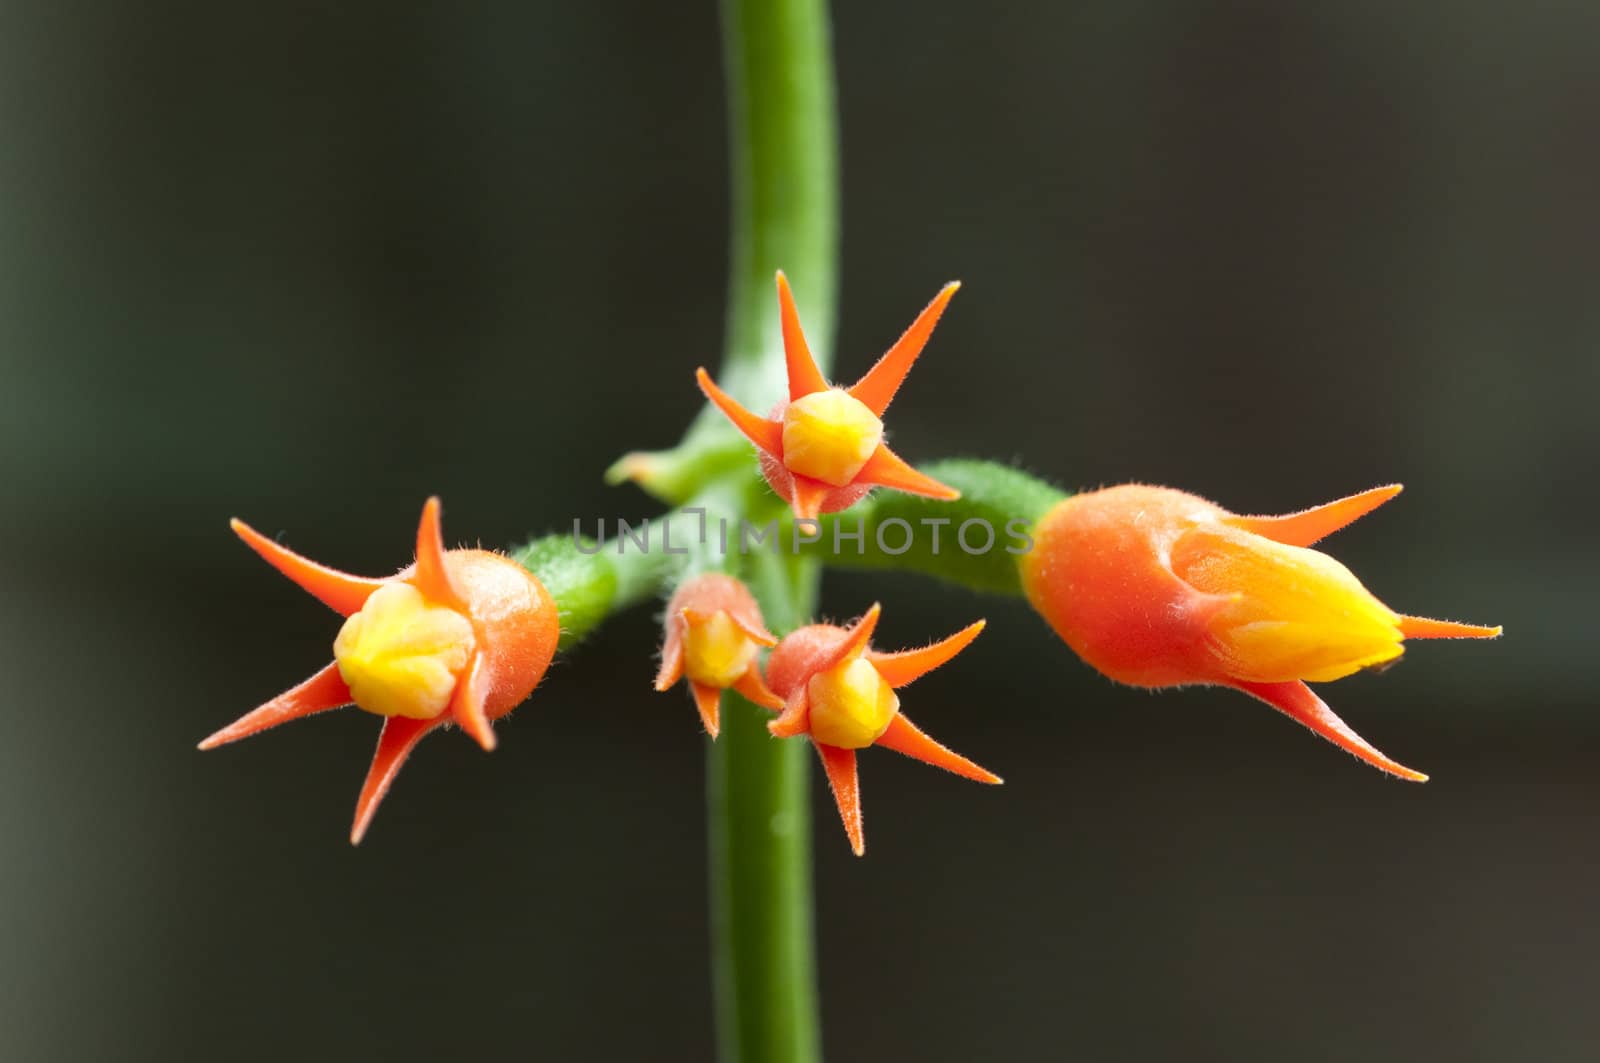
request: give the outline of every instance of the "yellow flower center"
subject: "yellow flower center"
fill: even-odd
[[[868,660],[858,656],[812,676],[808,685],[811,736],[821,743],[847,749],[856,749],[868,747],[885,732],[898,710],[899,700],[895,692]]]
[[[476,646],[471,620],[453,609],[431,603],[410,583],[394,582],[383,585],[369,597],[361,609],[348,618],[333,643],[337,667],[358,706],[377,715],[429,719],[439,716],[448,706],[460,674]]]
[[[758,650],[758,645],[731,618],[726,611],[720,610],[708,617],[695,617],[688,621],[684,639],[684,671],[690,680],[719,688],[728,688],[746,673]]]
[[[1209,623],[1209,633],[1231,676],[1251,682],[1329,681],[1399,657],[1404,652],[1398,616],[1372,595],[1345,566],[1319,551],[1281,544],[1254,534],[1234,529],[1199,528],[1185,533],[1173,547],[1173,572],[1199,590],[1234,598]]]
[[[783,463],[791,471],[837,487],[851,483],[883,440],[882,421],[865,405],[840,388],[806,395],[790,403],[784,411],[782,429]]]

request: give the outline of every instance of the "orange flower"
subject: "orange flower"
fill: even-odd
[[[1424,781],[1427,777],[1388,758],[1353,732],[1304,682],[1329,681],[1400,658],[1405,638],[1477,638],[1497,636],[1502,630],[1396,614],[1366,590],[1346,567],[1309,546],[1399,494],[1399,485],[1378,488],[1297,513],[1272,517],[1236,516],[1197,496],[1166,488],[1128,484],[1066,498],[1047,512],[1034,529],[1035,548],[1020,561],[1024,588],[1034,607],[1081,658],[1115,681],[1152,688],[1189,684],[1227,685],[1258,698],[1370,764],[1407,780]]]
[[[784,704],[764,683],[757,658],[760,647],[772,647],[778,640],[765,628],[758,604],[742,582],[722,573],[706,573],[683,582],[669,602],[665,619],[666,636],[654,689],[665,692],[687,674],[689,686],[706,730],[713,739],[718,735],[721,690],[732,688],[757,705],[776,711]]]
[[[850,389],[831,386],[823,377],[808,348],[787,280],[781,271],[776,275],[790,395],[763,419],[720,390],[703,367],[697,370],[697,382],[704,393],[759,450],[762,472],[774,491],[792,506],[795,516],[806,519],[848,508],[876,485],[943,500],[959,498],[959,492],[913,469],[883,443],[883,415],[959,284],[947,284],[885,355]]]
[[[406,757],[425,734],[448,722],[456,722],[487,750],[496,746],[490,723],[529,697],[553,658],[559,635],[558,607],[537,578],[505,556],[477,549],[443,550],[439,499],[430,497],[423,509],[417,535],[415,563],[391,578],[375,579],[352,576],[301,557],[235,519],[230,525],[243,541],[297,585],[347,618],[334,644],[335,661],[301,684],[271,700],[199,743],[202,750],[224,745],[297,718],[352,704],[385,718],[374,758],[358,800],[350,841],[358,844]]]
[[[767,668],[768,683],[784,701],[783,713],[767,726],[779,738],[808,734],[822,761],[854,853],[859,856],[865,852],[855,750],[877,744],[976,781],[998,785],[1003,780],[929,738],[900,713],[896,690],[952,659],[976,638],[985,624],[980,620],[945,640],[921,649],[887,653],[871,649],[870,640],[882,610],[876,604],[849,629],[826,624],[809,625],[789,634],[773,650]]]

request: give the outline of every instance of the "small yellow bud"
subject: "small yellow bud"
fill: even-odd
[[[782,426],[783,465],[790,471],[838,487],[852,482],[883,440],[883,422],[864,404],[843,390],[835,388],[811,393],[791,402],[784,411]]]
[[[807,686],[810,704],[810,731],[816,742],[845,749],[859,749],[869,746],[885,733],[898,710],[899,697],[868,659],[856,656],[812,677]]]
[[[453,609],[433,604],[411,583],[388,582],[370,595],[361,609],[348,618],[335,640],[334,653],[338,669],[358,706],[377,715],[432,719],[447,709],[459,676],[476,646],[471,620]]]
[[[758,650],[758,644],[736,624],[725,610],[719,610],[707,617],[695,616],[688,619],[684,642],[684,670],[690,680],[719,688],[731,687],[746,674]]]
[[[1401,618],[1371,594],[1344,565],[1319,551],[1275,542],[1258,535],[1232,529],[1188,531],[1173,549],[1173,570],[1186,582],[1200,591],[1231,596],[1206,627],[1231,676],[1251,682],[1331,681],[1403,655]]]

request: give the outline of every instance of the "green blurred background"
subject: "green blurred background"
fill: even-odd
[[[913,644],[987,614],[991,628],[960,663],[919,684],[906,705],[932,733],[1009,778],[987,791],[884,753],[863,763],[871,856],[855,861],[818,786],[818,900],[827,1048],[832,1059],[1592,1060],[1600,1049],[1595,956],[1600,954],[1600,740],[1594,636],[1600,232],[1600,6],[1573,3],[1183,3],[983,5],[836,5],[844,170],[839,375],[862,370],[946,279],[966,282],[895,410],[896,448],[913,461],[961,453],[1011,460],[1070,487],[1139,479],[1187,487],[1241,511],[1288,510],[1396,479],[1408,493],[1331,544],[1396,609],[1507,625],[1499,644],[1421,644],[1398,669],[1323,689],[1355,728],[1435,779],[1424,788],[1393,783],[1246,698],[1218,690],[1146,695],[1100,681],[1021,606],[892,576],[829,578],[825,609],[839,617],[884,600],[883,642]],[[649,510],[637,491],[601,487],[598,473],[624,448],[668,445],[698,406],[690,370],[717,357],[723,319],[727,189],[717,15],[711,4],[43,4],[0,5],[0,454],[5,486],[0,826],[0,1052],[7,1060],[704,1059],[710,1054],[700,739],[688,699],[650,693],[656,630],[648,609],[613,622],[508,721],[492,758],[454,734],[424,744],[357,852],[344,837],[378,724],[362,712],[337,713],[205,756],[193,742],[326,662],[336,620],[238,545],[224,523],[237,514],[320,560],[375,574],[403,565],[421,499],[442,493],[451,540],[508,546],[532,533]]]

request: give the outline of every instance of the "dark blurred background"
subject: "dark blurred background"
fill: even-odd
[[[1022,606],[890,576],[829,579],[825,609],[843,617],[882,597],[884,642],[912,644],[987,614],[990,633],[906,700],[929,731],[1009,778],[986,791],[887,754],[864,758],[871,856],[855,861],[818,785],[818,898],[827,1049],[832,1059],[1592,1060],[1600,1049],[1600,719],[1594,670],[1600,311],[1600,7],[1585,4],[1173,3],[837,5],[844,173],[839,375],[859,373],[947,278],[966,282],[894,413],[897,449],[914,461],[961,453],[1012,460],[1070,487],[1139,479],[1191,488],[1240,511],[1288,510],[1398,479],[1409,492],[1334,541],[1332,550],[1396,609],[1507,625],[1501,643],[1417,645],[1401,668],[1323,688],[1330,702],[1382,749],[1434,775],[1425,788],[1393,783],[1246,698],[1218,690],[1146,695],[1097,679]],[[0,1055],[9,1060],[380,1058],[706,1059],[710,1052],[700,740],[688,699],[650,694],[656,631],[648,609],[619,619],[552,674],[488,758],[456,734],[430,740],[410,763],[360,851],[344,839],[378,721],[345,711],[203,756],[194,741],[325,663],[336,620],[238,545],[224,523],[236,514],[329,564],[380,574],[404,564],[422,497],[442,493],[449,537],[499,546],[583,519],[647,513],[644,496],[598,482],[622,449],[670,444],[698,404],[689,371],[718,355],[723,319],[727,184],[717,15],[712,5],[31,4],[0,6],[0,451],[5,489],[0,804]]]

